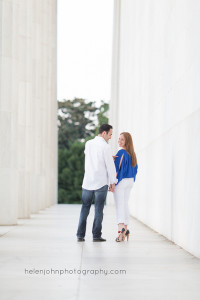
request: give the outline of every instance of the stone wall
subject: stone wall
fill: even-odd
[[[137,156],[139,168],[137,177],[130,201],[131,214],[152,228],[195,255],[200,257],[200,136],[200,41],[200,1],[196,0],[165,0],[161,1],[153,0],[115,0],[113,56],[112,94],[110,112],[110,122],[114,127],[114,132],[112,144],[113,149],[117,150],[117,138],[120,132],[129,131],[132,135]]]

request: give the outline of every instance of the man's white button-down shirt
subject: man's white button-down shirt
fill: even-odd
[[[116,170],[111,151],[110,145],[105,141],[103,137],[97,136],[95,138],[86,142],[85,149],[85,172],[82,187],[88,190],[95,190],[100,188],[106,185],[110,185],[111,184],[119,182],[116,177]]]

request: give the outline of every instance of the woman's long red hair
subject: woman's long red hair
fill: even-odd
[[[123,132],[119,135],[123,135],[125,139],[125,147],[127,152],[131,157],[131,164],[134,168],[137,164],[137,159],[134,149],[132,138],[131,134],[127,132]]]

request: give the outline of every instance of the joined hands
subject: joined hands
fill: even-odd
[[[109,191],[114,192],[115,186],[115,182],[114,184],[110,184],[108,192]]]

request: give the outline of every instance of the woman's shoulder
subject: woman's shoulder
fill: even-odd
[[[116,154],[117,158],[115,159],[121,159],[121,158],[124,153],[124,149],[122,149],[118,150],[118,152]]]
[[[119,150],[118,150],[117,154],[123,155],[121,154],[126,153],[127,153],[126,150],[122,149],[121,149]]]
[[[128,153],[125,149],[121,149],[117,152],[116,156],[121,157],[123,156],[125,160],[129,159],[130,155]]]

